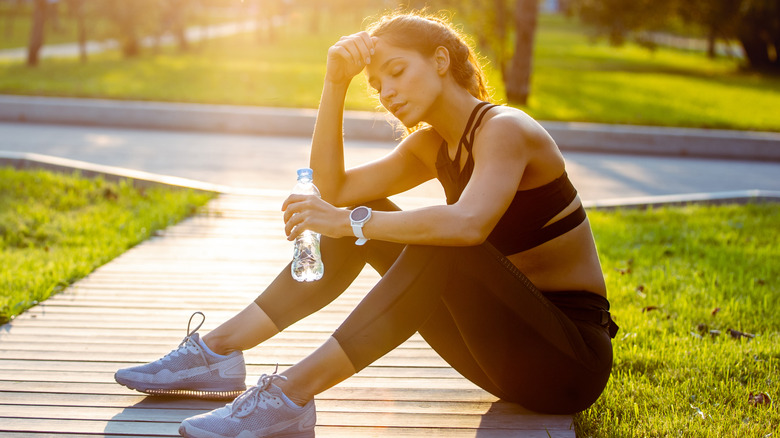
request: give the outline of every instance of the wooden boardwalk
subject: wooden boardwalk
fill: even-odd
[[[178,436],[178,424],[187,417],[224,405],[220,402],[148,397],[114,383],[113,374],[116,369],[157,359],[175,347],[185,335],[187,321],[192,311],[203,310],[207,317],[203,334],[246,306],[289,260],[291,249],[283,234],[279,208],[281,199],[269,196],[221,195],[204,212],[162,232],[99,269],[70,288],[0,328],[0,437],[89,436]],[[417,334],[406,343],[364,371],[318,396],[317,437],[530,437],[575,437],[571,416],[547,416],[533,414],[516,405],[504,403],[467,381],[442,361]],[[378,275],[368,267],[345,294],[322,311],[298,323],[266,343],[246,353],[250,385],[261,375],[292,364],[321,344],[378,279]]]

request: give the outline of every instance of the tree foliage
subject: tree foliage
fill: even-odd
[[[633,38],[641,42],[648,42],[643,37],[648,32],[665,30],[671,21],[678,20],[704,30],[709,46],[710,55],[714,55],[714,43],[716,39],[738,40],[743,48],[746,59],[750,66],[757,69],[780,71],[780,0],[570,0],[570,7],[586,23],[592,25],[599,35],[606,35],[612,43],[621,44],[628,38]]]

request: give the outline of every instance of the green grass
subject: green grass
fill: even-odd
[[[0,167],[0,323],[5,322],[32,306],[43,301],[141,241],[190,214],[211,198],[211,194],[181,189],[176,190],[159,188],[136,189],[128,182],[112,183],[99,179],[86,179],[77,174],[65,175],[41,171],[19,171]]]
[[[544,120],[558,120],[715,128],[746,129],[780,131],[780,77],[767,76],[742,70],[739,61],[722,58],[711,60],[701,54],[666,48],[652,52],[633,44],[613,48],[605,40],[594,44],[577,25],[560,17],[547,16],[542,21],[537,43],[531,102],[526,110],[535,117]]]
[[[777,402],[780,398],[780,322],[777,314],[780,304],[780,204],[740,206],[696,206],[645,211],[589,212],[607,281],[612,311],[621,330],[614,342],[615,359],[611,379],[604,393],[594,406],[575,417],[578,437],[769,437],[780,428],[780,414],[776,403],[770,407],[750,405],[749,393],[767,393]],[[753,339],[735,339],[728,334],[728,328],[756,335]],[[720,330],[720,336],[711,335],[710,330]]]
[[[663,48],[652,53],[635,45],[614,48],[603,42],[593,43],[588,39],[586,30],[575,22],[558,16],[541,16],[537,39],[531,100],[525,110],[540,120],[552,120],[780,131],[780,78],[743,71],[738,61],[722,58],[710,60],[700,54]],[[118,53],[94,54],[84,66],[74,59],[44,59],[38,69],[27,68],[18,61],[0,61],[0,93],[59,96],[96,97],[118,99],[315,108],[319,101],[327,48],[343,34],[361,30],[361,23],[349,14],[331,21],[319,34],[306,33],[308,27],[301,15],[293,19],[288,27],[281,29],[276,42],[261,41],[256,34],[245,34],[198,43],[190,53],[181,54],[173,48],[164,48],[155,53],[151,48],[139,59],[123,60]],[[346,103],[347,109],[370,110],[379,106],[375,96],[369,93],[361,74],[352,86]],[[499,73],[489,67],[487,73],[497,101],[503,102],[504,89]]]

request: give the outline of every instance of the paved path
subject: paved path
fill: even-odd
[[[145,130],[15,123],[0,123],[0,150],[35,153],[186,178],[242,188],[259,188],[288,191],[293,183],[296,168],[307,166],[310,138]],[[569,172],[583,199],[587,201],[631,197],[758,189],[780,191],[780,162],[767,162],[571,152],[565,152]],[[393,143],[374,141],[349,141],[345,142],[347,165],[355,165],[383,155],[393,147]],[[441,189],[434,181],[410,192],[411,196],[441,198]]]

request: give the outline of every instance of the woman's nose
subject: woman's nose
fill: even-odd
[[[383,87],[383,88],[380,94],[381,99],[386,101],[386,100],[390,99],[396,95],[396,93],[394,89],[394,87]]]

